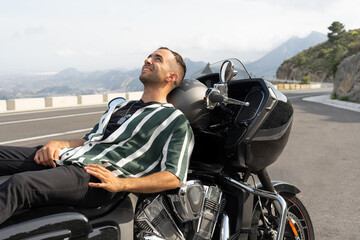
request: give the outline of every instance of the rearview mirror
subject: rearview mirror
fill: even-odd
[[[126,99],[122,97],[118,97],[113,99],[108,103],[108,108],[110,108],[114,106],[114,105],[118,105],[120,103],[124,101],[126,101]]]
[[[224,61],[220,69],[220,80],[222,83],[226,83],[230,81],[235,75],[236,77],[237,72],[238,71],[234,70],[234,65],[232,61],[231,60],[227,60],[225,61]]]

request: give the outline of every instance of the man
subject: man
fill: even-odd
[[[181,83],[186,71],[186,67],[180,55],[166,48],[160,48],[148,56],[145,61],[139,78],[144,86],[144,91],[140,101],[127,101],[109,108],[104,114],[97,125],[82,139],[67,141],[51,141],[40,148],[0,147],[0,175],[6,175],[13,174],[8,180],[0,185],[0,223],[2,223],[18,210],[47,205],[68,205],[86,207],[97,207],[109,200],[118,192],[154,193],[176,188],[182,181],[186,181],[188,162],[193,146],[193,135],[189,124],[184,115],[167,102],[166,98],[169,92]]]

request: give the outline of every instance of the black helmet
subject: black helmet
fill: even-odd
[[[182,111],[189,121],[192,127],[196,129],[204,129],[208,125],[209,121],[209,111],[206,107],[206,103],[204,99],[206,92],[208,88],[204,84],[197,80],[193,79],[184,79],[180,85],[169,93],[167,97],[168,102],[174,105],[178,109]]]

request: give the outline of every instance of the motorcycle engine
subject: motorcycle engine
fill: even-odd
[[[139,239],[166,239],[175,240],[192,239],[194,240],[211,239],[215,228],[220,211],[224,202],[221,189],[216,186],[207,186],[196,180],[186,182],[185,186],[178,189],[177,193],[167,194],[160,194],[153,198],[146,198],[139,206],[135,219]]]

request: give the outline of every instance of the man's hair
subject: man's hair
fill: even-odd
[[[180,75],[178,81],[176,82],[176,86],[179,86],[182,81],[183,80],[187,70],[186,65],[181,55],[174,51],[166,47],[161,47],[157,49],[159,50],[162,49],[170,51],[174,56],[177,64],[179,65],[182,71],[178,74]]]

